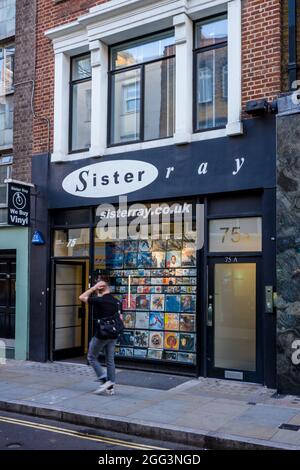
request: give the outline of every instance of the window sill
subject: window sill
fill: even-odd
[[[241,122],[235,123],[228,123],[226,128],[214,129],[196,133],[175,136],[171,138],[161,139],[144,142],[120,145],[112,147],[108,147],[102,150],[98,149],[98,150],[91,148],[90,151],[68,154],[64,154],[60,152],[54,152],[51,157],[51,162],[64,162],[78,160],[82,160],[95,157],[102,157],[143,150],[169,146],[174,145],[185,145],[193,142],[209,140],[229,136],[239,135],[243,133],[243,127]]]

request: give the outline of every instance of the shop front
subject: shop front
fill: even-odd
[[[275,385],[276,320],[272,294],[275,289],[275,168],[274,119],[270,118],[245,121],[245,136],[221,138],[179,146],[173,146],[120,154],[113,157],[105,157],[51,164],[41,186],[48,185],[49,235],[48,241],[49,295],[48,309],[43,313],[48,333],[47,359],[56,360],[84,356],[93,332],[93,312],[79,302],[79,294],[103,275],[110,276],[113,292],[123,303],[125,328],[117,347],[117,362],[120,366],[173,372],[194,376],[208,376]],[[46,157],[42,155],[34,159],[39,168],[46,164]],[[35,355],[39,345],[33,343],[31,353]]]

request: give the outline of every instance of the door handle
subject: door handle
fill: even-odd
[[[212,327],[213,321],[213,307],[212,303],[210,303],[208,304],[207,313],[207,326]]]

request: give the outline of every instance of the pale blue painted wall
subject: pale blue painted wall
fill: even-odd
[[[29,320],[29,229],[20,227],[0,227],[0,250],[16,250],[16,320],[15,343],[15,359],[22,360],[26,360],[28,356]]]

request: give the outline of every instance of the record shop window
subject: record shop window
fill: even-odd
[[[110,76],[109,145],[116,145],[172,137],[174,132],[175,90],[175,44],[174,31],[172,30],[120,45],[112,47],[110,51]]]
[[[101,274],[105,273],[111,278],[113,295],[123,304],[123,317],[125,328],[118,341],[116,353],[119,357],[138,360],[188,364],[193,367],[196,363],[196,306],[197,284],[197,258],[195,221],[191,221],[191,230],[184,230],[180,233],[175,231],[173,220],[168,224],[160,223],[157,232],[150,231],[152,226],[145,223],[143,233],[148,230],[148,237],[122,240],[118,238],[113,228],[107,241],[102,240],[96,227],[94,234],[94,266],[93,281],[101,280]],[[111,211],[108,219],[113,220]],[[177,203],[178,211],[182,203]],[[122,226],[121,218],[118,223]]]
[[[70,153],[89,150],[91,142],[91,65],[90,54],[86,54],[71,58],[71,70],[70,93],[70,130],[69,149]]]
[[[11,178],[11,173],[13,157],[9,155],[0,157],[0,224],[7,224],[7,202],[8,204],[7,198],[8,194],[7,193],[7,185],[4,181],[7,179]]]
[[[225,127],[227,120],[228,83],[227,76],[227,19],[226,14],[215,18],[195,23],[195,49],[194,58],[195,74],[194,121],[194,131],[200,131],[215,128]]]

